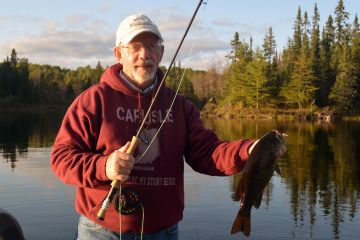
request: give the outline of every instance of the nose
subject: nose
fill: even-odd
[[[150,52],[151,52],[146,46],[142,46],[139,51],[139,57],[146,59],[150,57]]]

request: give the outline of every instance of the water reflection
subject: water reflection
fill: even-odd
[[[246,121],[231,121],[225,122],[207,121],[206,124],[224,138],[233,139],[241,137],[259,137],[271,129],[278,129],[287,133],[287,153],[279,162],[282,173],[281,178],[289,193],[291,212],[295,226],[301,227],[306,223],[310,223],[310,230],[319,218],[324,218],[330,221],[334,238],[339,239],[340,233],[339,229],[342,222],[352,221],[359,210],[360,188],[360,143],[357,136],[360,136],[360,124],[356,122],[344,122],[336,124],[326,123],[313,123],[303,122],[293,123],[269,121],[264,122]],[[271,183],[265,191],[262,205],[268,206],[272,193],[272,187]],[[235,185],[238,181],[239,176],[235,175],[231,187],[231,191],[235,192]]]
[[[63,112],[40,113],[42,112],[2,112],[0,120],[0,150],[2,157],[10,166],[13,171],[16,167],[16,163],[20,157],[26,157],[27,153],[29,147],[46,147],[51,146],[58,130]]]
[[[288,228],[284,228],[284,233],[279,238],[284,236],[301,239],[316,238],[357,239],[357,231],[358,224],[353,224],[359,219],[360,187],[360,143],[357,139],[360,134],[360,124],[355,122],[344,122],[335,124],[325,123],[258,121],[231,120],[206,120],[206,126],[216,131],[220,138],[232,140],[243,138],[258,138],[271,129],[278,129],[288,134],[287,141],[288,151],[279,163],[283,175],[274,179],[265,190],[261,208],[270,209],[274,215],[281,213],[291,215],[292,223]],[[2,113],[0,120],[0,161],[5,161],[13,170],[17,168],[27,174],[22,181],[24,189],[14,187],[21,174],[12,177],[2,168],[5,182],[2,186],[2,191],[8,190],[7,195],[2,195],[4,203],[11,199],[19,199],[19,206],[30,204],[29,196],[34,192],[48,192],[41,190],[34,190],[35,186],[41,189],[37,183],[28,182],[32,176],[41,176],[41,179],[52,179],[53,184],[64,185],[54,177],[48,165],[49,157],[49,149],[57,133],[63,114],[62,112],[42,113]],[[195,203],[195,207],[191,208],[195,201],[189,201],[188,209],[197,209],[208,200],[219,209],[230,198],[225,194],[217,199],[208,199],[209,190],[205,183],[210,178],[201,178],[206,180],[200,189],[195,189],[196,194],[188,197],[198,196],[202,200]],[[60,213],[72,210],[73,196],[60,200],[70,206],[57,209]],[[191,170],[186,177],[194,180],[187,187],[196,187],[202,176],[194,174]],[[234,175],[229,183],[229,194],[233,194],[239,175]],[[276,216],[267,216],[264,224],[286,224],[277,222]],[[214,228],[209,221],[213,213],[204,220],[206,225],[205,229]],[[279,197],[275,192],[283,193],[281,206],[274,204]],[[57,194],[59,186],[52,194],[56,199],[61,199]],[[231,225],[233,219],[228,215],[220,219],[228,219]],[[212,186],[208,187],[217,193],[221,190]],[[25,189],[30,192],[26,197],[22,196]],[[229,231],[227,229],[219,229],[218,234]],[[50,221],[53,216],[49,216],[42,221]],[[13,192],[5,187],[11,184]],[[25,204],[20,202],[21,199],[27,199]],[[24,163],[27,158],[26,164],[15,164],[19,162]],[[257,218],[257,227],[261,219]],[[277,233],[271,232],[275,238]],[[219,184],[219,179],[213,181]],[[64,219],[64,224],[70,222]],[[259,231],[253,234],[263,234]],[[35,147],[40,152],[34,151]]]

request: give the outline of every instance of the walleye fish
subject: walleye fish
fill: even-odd
[[[245,165],[239,180],[235,194],[235,200],[241,200],[240,210],[239,210],[231,230],[231,234],[235,234],[241,230],[245,236],[249,236],[251,231],[251,211],[252,207],[259,208],[261,203],[262,195],[264,189],[267,185],[275,170],[279,174],[281,174],[280,169],[276,161],[280,153],[286,151],[284,135],[276,130],[272,130],[264,135],[257,143],[254,147]]]

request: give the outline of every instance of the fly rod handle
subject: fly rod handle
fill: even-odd
[[[111,184],[111,188],[106,198],[103,203],[101,208],[98,212],[97,214],[97,218],[102,221],[105,218],[106,212],[110,204],[113,200],[116,194],[116,188],[117,188],[119,184],[119,180],[115,179],[116,180],[113,180]],[[129,147],[126,152],[127,153],[132,155],[133,156],[140,141],[139,137],[133,136]]]
[[[139,137],[133,136],[129,147],[126,152],[127,153],[131,155],[135,155],[134,154],[138,145],[140,141]],[[112,181],[111,186],[113,187],[117,187],[118,185],[119,180],[116,180],[116,179]]]

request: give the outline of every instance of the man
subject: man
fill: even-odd
[[[168,109],[175,95],[174,91],[164,86],[160,90],[158,97],[140,135],[140,143],[134,156],[125,153],[129,146],[128,142],[136,133],[142,121],[163,76],[159,66],[164,50],[162,37],[157,27],[148,17],[139,14],[127,17],[119,26],[116,36],[116,45],[113,51],[118,63],[106,69],[99,84],[91,87],[75,99],[67,111],[52,149],[51,164],[56,175],[65,183],[75,185],[77,189],[76,200],[76,209],[80,216],[78,231],[78,239],[120,239],[135,239],[141,235],[145,239],[178,239],[178,222],[183,218],[184,200],[184,160],[196,171],[204,174],[222,176],[235,174],[242,169],[248,157],[250,148],[254,141],[246,139],[231,142],[219,140],[212,131],[205,129],[194,105],[182,96],[177,96],[173,108]],[[110,188],[110,182],[115,179],[122,181],[120,192],[108,209],[104,220],[98,220],[96,216]],[[156,133],[163,121],[163,126],[158,134]]]

